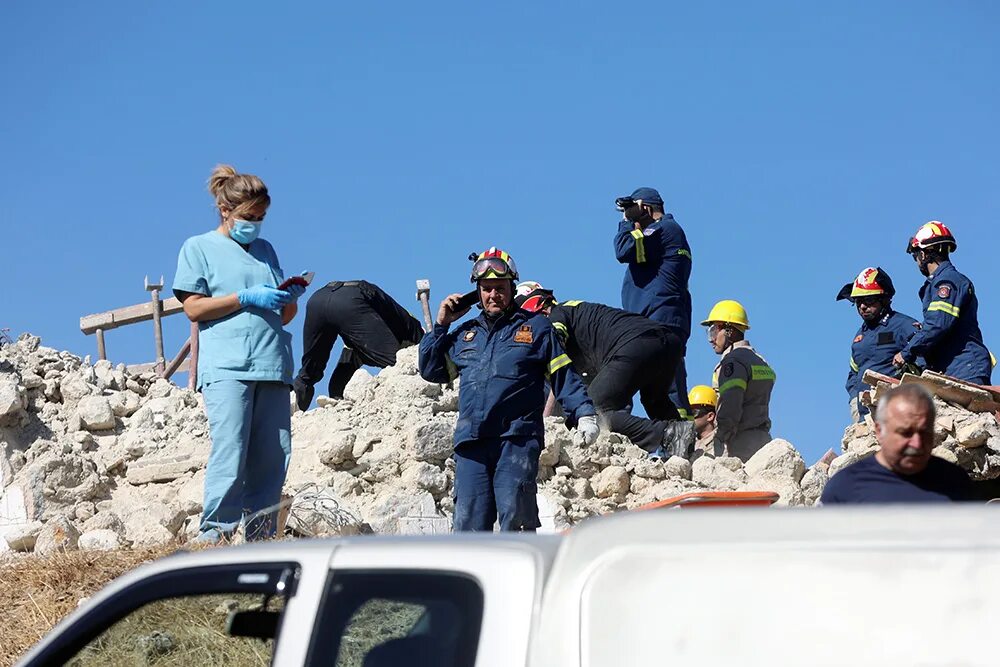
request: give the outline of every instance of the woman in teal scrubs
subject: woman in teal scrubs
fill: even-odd
[[[220,165],[212,172],[208,188],[215,198],[221,222],[215,230],[189,238],[181,247],[173,289],[190,320],[199,324],[198,388],[203,392],[212,444],[206,471],[200,541],[217,542],[232,535],[246,517],[246,539],[262,539],[275,535],[276,512],[260,512],[279,502],[291,451],[289,386],[292,380],[291,335],[282,328],[297,314],[296,300],[305,289],[296,285],[282,291],[276,288],[285,278],[272,245],[258,236],[270,202],[266,186],[257,176],[238,173],[232,166]]]

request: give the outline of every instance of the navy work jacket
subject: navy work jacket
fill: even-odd
[[[635,230],[632,221],[622,220],[614,240],[617,261],[628,265],[622,284],[622,306],[624,310],[637,313],[681,332],[686,340],[691,334],[692,301],[688,288],[692,265],[692,255],[684,231],[676,222],[671,214],[665,214],[661,219],[649,225],[643,230]]]
[[[862,324],[853,340],[849,370],[845,386],[851,402],[856,406],[860,417],[868,413],[868,409],[860,403],[859,394],[869,387],[863,382],[864,373],[869,369],[894,378],[898,372],[891,362],[894,356],[903,350],[912,337],[918,332],[920,325],[918,321],[906,315],[889,309],[874,325]]]
[[[977,384],[989,384],[992,366],[989,352],[985,346],[978,321],[978,301],[973,284],[968,278],[956,270],[950,261],[944,260],[920,289],[924,318],[921,329],[910,341],[902,353],[903,358],[911,363],[919,356],[925,358],[928,369]]]
[[[454,439],[456,445],[476,439],[512,436],[544,436],[543,412],[549,383],[567,415],[567,425],[574,426],[580,417],[596,414],[581,378],[571,367],[571,362],[561,346],[549,321],[545,316],[514,309],[496,319],[491,326],[484,314],[464,322],[451,332],[447,326],[437,325],[421,339],[419,350],[420,374],[426,381],[442,383],[459,377],[459,413]]]

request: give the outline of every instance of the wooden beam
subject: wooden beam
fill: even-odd
[[[80,330],[87,335],[93,334],[99,329],[106,331],[134,323],[150,320],[154,318],[154,307],[152,302],[144,303],[86,316],[80,318]],[[183,311],[183,305],[174,297],[160,301],[161,306],[160,313],[162,317],[178,313]]]
[[[131,374],[139,374],[152,371],[153,373],[158,371],[158,362],[153,362],[151,363],[128,365],[126,370]],[[188,372],[189,368],[189,360],[185,358],[178,366],[174,372]]]

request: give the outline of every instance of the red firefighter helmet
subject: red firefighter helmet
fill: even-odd
[[[519,278],[515,262],[509,254],[495,247],[491,248],[477,255],[473,253],[470,257],[474,262],[471,273],[470,282],[475,283],[484,279],[507,279],[516,282]]]
[[[890,277],[881,267],[867,267],[859,274],[853,283],[849,283],[842,288],[838,294],[837,300],[847,299],[853,302],[855,298],[876,295],[884,295],[891,299],[896,292]]]
[[[940,245],[946,245],[945,249],[949,252],[954,252],[957,248],[957,243],[953,235],[947,226],[938,221],[930,221],[921,226],[916,233],[910,240],[907,247],[907,252],[912,253]]]
[[[516,289],[515,302],[520,308],[528,312],[535,313],[539,313],[553,297],[553,291],[544,289],[541,284],[533,281],[525,281],[518,284]]]

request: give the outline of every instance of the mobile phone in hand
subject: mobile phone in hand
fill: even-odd
[[[468,293],[467,293],[461,297],[452,312],[459,312],[472,307],[478,303],[479,303],[479,295],[478,290],[474,290]]]
[[[277,289],[281,290],[285,290],[292,285],[299,285],[303,287],[306,287],[310,285],[315,275],[315,273],[311,271],[301,273],[301,275],[292,276],[288,278],[279,285]]]

